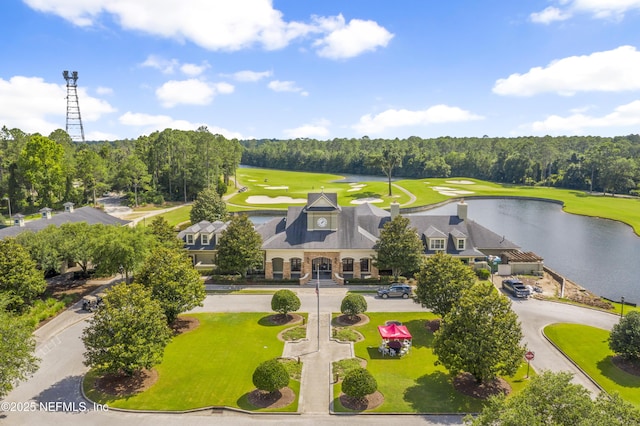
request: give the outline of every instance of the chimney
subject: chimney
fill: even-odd
[[[15,226],[24,227],[25,224],[24,215],[23,215],[19,213],[14,215],[13,216],[14,224]]]
[[[468,216],[468,205],[464,202],[463,198],[457,205],[457,215],[460,220],[466,220]]]
[[[42,218],[46,219],[50,219],[52,214],[52,209],[47,207],[46,207],[39,210],[42,216]]]
[[[67,202],[63,204],[64,208],[65,208],[65,212],[72,213],[73,213],[74,209],[74,203],[70,202]]]
[[[392,220],[400,214],[400,206],[398,202],[395,201],[390,204],[390,208],[391,218]]]

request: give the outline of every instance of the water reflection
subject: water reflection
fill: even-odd
[[[595,293],[614,300],[619,300],[622,295],[629,301],[640,303],[640,286],[637,279],[640,275],[640,263],[637,258],[640,253],[640,238],[635,235],[630,227],[615,221],[574,215],[563,212],[560,205],[540,201],[509,199],[497,199],[495,200],[467,200],[470,218],[520,245],[524,251],[532,251],[542,256],[546,265]],[[453,203],[436,209],[425,212],[422,214],[455,214],[456,207]]]

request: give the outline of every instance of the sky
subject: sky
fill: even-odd
[[[65,129],[67,105],[64,70],[78,71],[77,92],[86,140],[134,139],[166,128],[193,130],[203,126],[228,138],[251,139],[333,138],[482,137],[581,135],[613,136],[640,133],[640,0],[455,0],[451,1],[409,0],[2,0],[0,7],[0,126],[46,135],[59,128]]]

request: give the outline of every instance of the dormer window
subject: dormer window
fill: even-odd
[[[208,245],[210,241],[209,235],[207,234],[202,234],[201,239],[203,245]]]
[[[194,243],[194,235],[192,234],[187,234],[186,237],[186,244],[191,245],[195,244]]]
[[[430,238],[429,241],[429,249],[432,250],[445,250],[445,239],[437,238]]]
[[[458,239],[456,244],[457,250],[461,251],[464,250],[465,250],[466,244],[466,239],[461,239],[463,238],[459,239]]]

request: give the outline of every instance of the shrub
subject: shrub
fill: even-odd
[[[301,304],[300,300],[295,293],[287,289],[283,289],[278,291],[273,295],[271,303],[272,310],[277,312],[285,316],[290,312],[296,311],[300,308]]]
[[[348,316],[352,318],[360,314],[365,312],[367,309],[367,303],[365,299],[362,295],[353,293],[346,295],[341,304],[341,313]]]
[[[475,270],[475,273],[478,278],[482,280],[485,280],[489,278],[491,273],[490,272],[488,269],[479,269]]]
[[[342,392],[349,397],[357,399],[362,399],[371,394],[377,391],[377,382],[370,372],[364,368],[355,368],[347,373],[342,383]]]
[[[632,311],[620,319],[619,323],[614,325],[609,340],[609,347],[616,353],[627,359],[631,359],[640,360],[640,312]]]
[[[257,389],[267,392],[272,393],[287,386],[289,382],[289,375],[285,367],[275,358],[270,360],[269,360],[262,363],[257,367],[253,374],[252,380]]]

